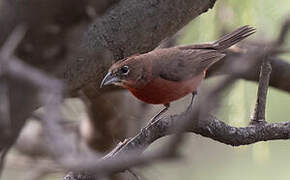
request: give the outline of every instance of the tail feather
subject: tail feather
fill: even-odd
[[[255,34],[255,28],[249,27],[251,26],[246,25],[246,26],[241,27],[234,31],[222,37],[218,40],[213,43],[213,45],[214,49],[221,50],[227,49],[228,48],[240,41],[253,34],[254,32]]]

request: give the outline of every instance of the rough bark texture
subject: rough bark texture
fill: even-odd
[[[172,35],[178,30],[190,21],[202,13],[213,7],[215,0],[208,1],[198,0],[193,1],[187,0],[178,0],[174,1],[162,0],[150,0],[146,1],[134,0],[124,0],[119,3],[117,7],[113,9],[102,18],[93,23],[89,31],[88,36],[89,45],[94,48],[101,45],[107,48],[113,52],[115,59],[122,58],[138,52],[138,53],[147,52],[156,47],[164,38]]]
[[[265,114],[267,95],[268,89],[270,76],[271,72],[271,65],[269,61],[267,60],[263,60],[260,71],[259,84],[257,95],[257,98],[255,108],[253,114],[253,115],[251,118],[251,124],[260,123],[265,123],[266,121]]]
[[[272,140],[283,139],[290,139],[290,122],[274,123],[260,124],[256,126],[252,125],[245,127],[235,127],[228,125],[225,123],[212,116],[209,116],[200,120],[192,120],[192,125],[188,127],[187,132],[192,132],[228,145],[234,146],[238,146],[252,144],[256,142]],[[139,150],[140,153],[147,149],[149,145],[158,139],[165,136],[173,133],[172,130],[175,127],[189,115],[187,114],[182,114],[163,118],[147,128],[142,130],[141,132],[127,142],[125,144],[118,152],[113,155],[117,157],[128,153],[134,150]]]

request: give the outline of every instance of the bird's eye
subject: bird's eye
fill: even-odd
[[[122,74],[123,75],[127,75],[129,72],[129,67],[127,66],[122,66],[120,69],[120,70]]]

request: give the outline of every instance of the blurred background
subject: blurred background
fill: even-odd
[[[239,180],[245,179],[252,180],[261,179],[266,180],[290,178],[289,170],[290,166],[290,155],[289,157],[290,144],[287,140],[263,142],[245,146],[237,147],[233,147],[216,142],[207,138],[192,134],[189,134],[185,145],[180,148],[184,158],[177,161],[163,162],[153,164],[144,168],[136,168],[137,173],[145,179],[153,179],[157,180],[166,179],[170,180],[185,179],[203,179],[228,180],[232,179]],[[250,40],[261,40],[269,41],[276,38],[285,18],[290,16],[290,0],[245,0],[241,1],[231,0],[218,0],[213,9],[203,14],[194,20],[183,29],[178,40],[178,44],[185,44],[212,41],[218,38],[222,33],[230,31],[240,26],[247,24],[256,28],[258,32],[251,36]],[[216,115],[217,117],[234,126],[247,126],[256,100],[257,84],[239,79],[223,96],[222,107]],[[44,173],[50,174],[44,177],[45,180],[54,180],[61,179],[65,174],[59,173],[56,166],[46,159],[30,158],[26,158],[19,149],[11,151],[8,157],[8,161],[2,179],[7,180],[30,177],[27,172],[36,167],[41,169],[43,166],[34,166],[39,163],[44,166],[51,166],[50,169],[45,168]],[[289,93],[270,88],[267,101],[266,116],[268,122],[276,122],[289,121],[290,111],[290,97]],[[88,118],[84,105],[79,99],[68,99],[63,107],[63,113],[65,117],[71,121],[76,123]],[[134,129],[129,134],[134,134],[151,117],[162,107],[149,105],[144,115],[136,114],[130,115],[128,119],[136,124]],[[186,108],[190,100],[190,95],[179,101],[172,104],[169,114],[180,112]],[[33,131],[28,130],[31,137],[39,137],[40,131],[38,125],[32,121]],[[206,88],[207,85],[217,83],[223,76],[211,78],[206,80],[201,88]],[[132,103],[139,103],[129,94],[125,92],[126,100],[123,104]],[[161,145],[168,138],[163,138],[153,144],[148,150],[149,151]],[[144,117],[145,122],[135,123],[136,120]],[[290,55],[283,55],[283,58],[290,62]],[[290,35],[285,43],[290,47]],[[116,95],[121,92],[113,92]],[[85,123],[81,127],[86,128]],[[117,143],[119,139],[113,140]],[[113,104],[115,102],[106,102]]]

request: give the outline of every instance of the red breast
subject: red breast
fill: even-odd
[[[141,88],[132,88],[128,87],[128,88],[132,94],[140,100],[151,104],[167,104],[171,102],[179,99],[185,96],[190,93],[196,91],[198,86],[202,80],[204,76],[204,74],[200,74],[199,76],[195,76],[194,78],[180,82],[170,81],[158,77],[152,80],[145,86]]]

